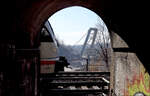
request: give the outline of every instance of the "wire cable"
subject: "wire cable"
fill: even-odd
[[[77,42],[76,41],[74,45],[77,45],[87,34],[86,32]]]

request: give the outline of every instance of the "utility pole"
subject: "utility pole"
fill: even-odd
[[[89,60],[90,59],[86,58],[86,63],[87,61],[86,67],[86,71],[88,71]]]

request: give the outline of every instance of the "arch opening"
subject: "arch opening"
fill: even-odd
[[[57,53],[55,52],[53,53],[58,55],[54,56],[62,56],[66,58],[69,63],[70,63],[69,68],[65,67],[66,71],[91,71],[106,72],[110,72],[111,52],[111,46],[109,33],[107,28],[105,24],[101,18],[94,12],[84,7],[78,6],[71,6],[73,7],[68,7],[56,12],[52,16],[47,19],[46,23],[48,23],[51,28],[53,32],[51,32],[55,40],[54,40],[57,47],[56,46]]]

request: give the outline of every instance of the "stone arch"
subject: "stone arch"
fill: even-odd
[[[60,10],[67,7],[74,6],[80,6],[85,7],[93,11],[99,15],[103,19],[106,24],[109,30],[109,27],[116,27],[111,25],[111,21],[109,24],[109,19],[106,18],[110,17],[108,15],[112,14],[113,12],[111,14],[110,10],[109,2],[104,0],[100,1],[102,0],[38,0],[40,1],[35,1],[29,6],[31,7],[26,8],[21,17],[22,17],[21,24],[21,30],[23,30],[23,32],[27,33],[29,37],[26,43],[30,44],[29,45],[28,47],[32,48],[38,46],[38,37],[37,37],[40,30],[43,24],[48,18],[50,16],[59,10]],[[135,46],[132,45],[132,44],[136,43],[134,42],[129,43],[129,41],[130,40],[131,40],[132,33],[128,34],[131,35],[130,38],[128,41],[127,37],[128,39],[127,33],[117,33],[121,36],[125,38],[123,41],[123,43],[125,39],[127,42],[127,44],[129,44],[133,46],[133,49],[136,50]],[[125,94],[121,91],[125,89],[121,89],[119,92],[113,92],[119,94],[120,91],[121,94]],[[144,68],[143,67],[139,70],[141,71],[137,70],[139,71],[137,72],[143,72]],[[118,82],[117,81],[116,77],[115,80],[113,80],[115,83],[122,84]],[[139,63],[134,63],[140,66],[142,66],[141,62]],[[129,89],[125,86],[128,82],[125,84],[124,84],[123,88],[127,89]],[[131,54],[131,57],[135,57],[136,55],[135,54]],[[132,60],[128,59],[130,60],[125,60],[128,62],[132,62]],[[118,73],[121,72],[122,72],[122,70],[120,71],[119,69]],[[122,66],[123,65],[125,64],[121,62]],[[124,76],[122,75],[118,75],[118,77],[120,76]],[[132,74],[131,76],[131,82],[132,80]],[[122,78],[125,80],[126,78],[127,77]],[[126,54],[128,55],[130,53],[126,53],[125,56]],[[136,41],[137,39],[139,37],[136,37]],[[129,73],[131,72],[127,70]],[[113,73],[116,75],[113,71],[112,73]],[[126,50],[129,51],[131,50]],[[142,52],[144,51],[139,51]],[[120,88],[119,86],[118,89]],[[139,62],[138,60],[137,62]],[[120,57],[120,54],[119,55]],[[126,70],[125,71],[126,73]]]
[[[27,33],[30,39],[31,40],[27,40],[29,44],[30,48],[32,46],[37,46],[38,44],[38,40],[37,35],[41,29],[41,28],[43,24],[48,18],[49,17],[56,12],[64,8],[74,6],[79,6],[87,8],[93,11],[99,15],[104,21],[105,23],[105,19],[106,17],[104,13],[104,9],[105,9],[104,7],[105,3],[104,1],[94,0],[95,1],[91,0],[86,1],[82,0],[52,0],[54,1],[50,0],[40,0],[42,1],[38,1],[31,4],[31,8],[30,6],[29,8],[25,10],[24,14],[22,14],[23,21],[22,19],[21,24],[21,30],[22,30]]]

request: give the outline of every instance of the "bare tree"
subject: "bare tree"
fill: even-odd
[[[96,25],[96,26],[98,30],[98,32],[96,40],[96,48],[95,48],[98,55],[98,58],[104,61],[106,65],[107,70],[109,71],[110,60],[111,58],[110,59],[111,53],[111,49],[110,38],[108,30],[104,22],[98,22]]]

